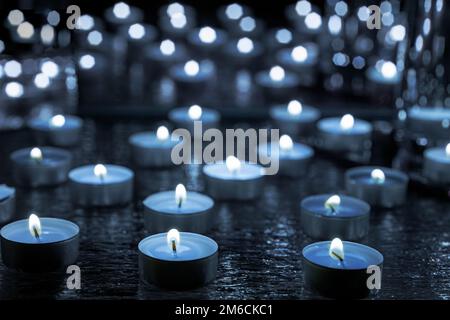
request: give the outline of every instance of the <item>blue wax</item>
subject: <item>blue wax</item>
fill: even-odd
[[[289,88],[297,86],[299,82],[299,80],[298,76],[288,71],[285,71],[285,76],[282,80],[278,81],[274,81],[270,76],[269,71],[262,71],[264,72],[260,72],[256,75],[256,79],[259,84],[265,87],[278,88]]]
[[[202,65],[202,63],[199,63],[199,71],[197,74],[193,75],[189,75],[185,72],[184,68],[184,64],[179,64],[170,69],[170,73],[175,80],[179,80],[185,82],[191,82],[193,83],[202,82],[206,81],[212,77],[212,73],[210,69]]]
[[[374,82],[383,84],[394,85],[400,83],[401,79],[401,72],[397,72],[395,76],[391,78],[388,78],[384,76],[383,75],[377,68],[373,67],[372,67],[367,70],[366,74],[369,79]]]
[[[450,120],[450,108],[439,108],[437,107],[427,108],[415,106],[409,110],[408,115],[411,118],[421,121],[430,121],[441,122],[444,120]]]
[[[195,192],[187,192],[187,197],[186,199],[179,208],[175,200],[175,191],[168,191],[155,194],[148,197],[144,200],[144,205],[150,209],[159,212],[170,214],[191,214],[208,210],[213,207],[214,203],[212,199],[205,195]]]
[[[311,122],[316,120],[320,117],[320,113],[317,109],[309,106],[303,105],[301,113],[297,115],[293,115],[289,113],[287,109],[287,105],[285,106],[276,106],[272,108],[270,112],[272,117],[279,120],[289,121],[296,122]]]
[[[51,166],[57,165],[70,159],[70,155],[67,151],[55,148],[47,147],[40,148],[42,155],[42,160],[39,161],[35,159],[31,158],[30,153],[33,148],[27,148],[18,150],[12,153],[11,158],[18,163],[22,165],[33,166],[39,167],[44,166],[50,167]]]
[[[177,108],[171,111],[169,116],[172,121],[179,122],[186,122],[201,121],[205,123],[208,123],[215,122],[219,121],[220,116],[218,112],[217,111],[206,108],[202,108],[202,112],[201,117],[197,120],[192,120],[189,116],[188,112],[189,108],[188,107],[184,107],[182,108]]]
[[[278,144],[273,145],[272,143],[268,145],[264,144],[259,147],[259,155],[265,156],[274,157],[278,155],[280,160],[286,159],[287,160],[303,159],[312,157],[314,153],[313,149],[306,145],[298,143],[294,143],[292,150],[283,150],[279,148]]]
[[[218,162],[220,163],[211,164],[204,166],[203,170],[204,174],[217,179],[226,180],[248,180],[257,179],[264,175],[264,168],[256,164],[249,163],[245,162],[241,162],[241,168],[236,172],[230,172],[227,168],[225,162]]]
[[[344,261],[341,262],[332,258],[329,254],[329,249],[331,241],[320,242],[314,243],[305,247],[302,252],[303,256],[309,261],[313,263],[327,268],[338,269],[358,270],[367,269],[368,266],[373,265],[380,265],[383,261],[383,257],[380,252],[370,247],[353,242],[343,241],[344,255]]]
[[[0,185],[0,202],[5,200],[7,199],[13,195],[15,191],[14,189],[9,187],[5,185]]]
[[[28,219],[19,220],[11,223],[3,227],[0,231],[2,237],[10,241],[29,244],[42,244],[59,242],[75,237],[79,232],[79,227],[75,224],[66,220],[54,218],[40,218],[42,232],[39,238],[32,236],[28,227]]]
[[[139,243],[138,248],[143,254],[156,259],[168,261],[189,261],[202,259],[210,256],[216,253],[218,249],[217,243],[213,240],[205,236],[199,234],[183,232],[180,232],[180,244],[178,245],[176,254],[174,254],[167,242],[167,233],[161,233],[150,236],[144,239]]]
[[[352,197],[339,195],[341,200],[340,204],[334,212],[330,209],[325,207],[325,202],[333,195],[329,194],[320,195],[312,196],[305,198],[302,202],[302,206],[309,211],[319,215],[322,215],[328,217],[343,217],[341,218],[355,217],[365,215],[368,213],[369,207],[366,203],[358,199]]]
[[[362,120],[358,119],[354,119],[354,126],[346,130],[343,130],[340,125],[341,118],[327,118],[323,119],[318,122],[318,128],[322,131],[332,134],[345,135],[354,135],[367,134],[372,131],[372,126],[369,122]]]
[[[104,165],[107,169],[107,173],[102,179],[94,174],[94,169],[95,165],[90,165],[79,167],[70,171],[69,176],[71,180],[81,184],[102,185],[112,184],[124,182],[128,180],[133,179],[134,175],[130,169],[120,166],[107,164],[109,165]]]
[[[34,129],[40,130],[57,131],[62,131],[76,129],[80,128],[82,125],[82,120],[79,118],[74,116],[66,115],[68,116],[63,116],[65,117],[65,121],[64,125],[60,127],[52,126],[50,120],[51,122],[51,118],[46,119],[38,118],[33,119],[29,122],[29,126]]]
[[[155,133],[151,132],[141,132],[132,135],[129,140],[132,144],[145,148],[165,148],[170,149],[179,142],[177,141],[179,140],[173,141],[172,141],[170,135],[167,139],[163,140],[158,139]]]
[[[450,165],[450,156],[446,155],[445,147],[440,147],[442,148],[430,148],[426,150],[425,149],[424,156],[427,158],[439,163],[446,164]]]

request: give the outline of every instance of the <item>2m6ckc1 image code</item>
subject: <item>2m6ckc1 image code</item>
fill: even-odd
[[[217,306],[188,306],[184,304],[181,306],[177,306],[175,309],[175,315],[193,315],[200,316],[204,318],[211,316],[227,316],[225,315],[232,316],[257,315],[272,315],[272,305],[268,304],[220,304]]]

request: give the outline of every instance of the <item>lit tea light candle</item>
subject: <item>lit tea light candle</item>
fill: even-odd
[[[338,236],[345,239],[354,240],[363,238],[368,235],[369,225],[370,206],[364,201],[349,196],[329,195],[316,195],[307,197],[301,201],[301,220],[303,231],[310,237],[316,239],[325,239]]]
[[[74,169],[69,172],[70,188],[73,202],[78,205],[87,207],[124,205],[130,202],[133,196],[133,185],[134,173],[129,169],[123,166],[98,164],[84,166]]]
[[[401,80],[401,74],[398,70],[396,65],[390,61],[379,60],[373,67],[368,68],[366,76],[371,81],[378,84],[387,85],[392,85],[399,84]]]
[[[160,9],[159,16],[159,26],[163,34],[173,38],[183,38],[187,33],[191,31],[196,24],[196,14],[195,9],[189,6],[184,5],[168,7],[170,6],[164,6]]]
[[[15,198],[16,200],[15,193],[16,195],[15,189],[4,184],[0,184],[0,224],[3,224],[12,220],[14,216],[15,212]]]
[[[193,60],[191,60],[187,62],[186,63],[184,66],[184,71],[187,76],[193,77],[197,76],[200,70],[199,63]]]
[[[307,172],[311,161],[314,155],[313,149],[306,145],[298,143],[294,143],[289,135],[282,135],[280,138],[278,143],[262,144],[258,147],[258,155],[261,163],[271,163],[270,158],[277,158],[279,162],[279,169],[278,174],[283,176],[296,177],[304,176]]]
[[[298,76],[291,72],[285,71],[282,67],[277,65],[269,69],[271,70],[258,72],[256,75],[256,82],[264,91],[267,95],[269,100],[273,99],[286,99],[286,97],[292,96],[296,88],[299,84],[299,80]]]
[[[204,233],[208,232],[214,223],[214,216],[213,212],[214,202],[210,197],[196,192],[187,192],[185,186],[179,183],[174,191],[167,191],[154,194],[149,196],[143,201],[144,207],[144,220],[146,228],[151,234],[165,231],[169,228],[174,227],[191,232]]]
[[[129,139],[129,143],[131,147],[131,154],[133,162],[140,167],[167,167],[173,165],[171,158],[171,153],[173,148],[178,142],[178,140],[172,140],[168,128],[164,126],[158,127],[156,132],[142,132],[131,135]]]
[[[15,184],[22,186],[32,187],[55,186],[64,183],[67,179],[67,174],[70,169],[72,158],[72,154],[64,150],[50,147],[39,148],[35,147],[17,150],[11,154],[10,159],[12,163],[12,174]]]
[[[68,147],[76,145],[80,142],[83,124],[82,118],[70,115],[63,115],[59,114],[53,116],[50,118],[43,118],[39,117],[31,119],[28,123],[28,126],[32,131],[36,139],[39,144],[46,144],[63,147]]]
[[[315,123],[320,117],[320,113],[317,108],[307,105],[303,105],[299,100],[291,100],[286,106],[285,104],[273,106],[270,110],[270,116],[276,127],[280,129],[280,132],[288,134],[292,136],[296,136],[300,134],[307,134],[313,132]]]
[[[191,102],[200,100],[208,93],[207,89],[214,80],[215,68],[208,65],[208,61],[203,61],[199,64],[196,60],[190,60],[183,64],[179,64],[172,67],[169,71],[170,77],[175,81],[177,92],[183,93],[183,99],[180,103],[186,101]]]
[[[425,150],[424,155],[423,173],[425,177],[435,184],[446,185],[450,185],[450,142],[445,147],[441,147],[429,148]]]
[[[350,195],[359,198],[374,206],[389,208],[395,207],[404,204],[406,198],[409,179],[407,175],[395,169],[380,167],[382,168],[370,167],[357,167],[347,170],[345,177],[346,192]]]
[[[348,152],[365,150],[370,148],[371,144],[372,125],[367,121],[356,119],[351,114],[347,114],[340,118],[326,118],[321,120],[316,124],[319,131],[319,136],[321,140],[321,147],[326,150],[335,152],[340,151]]]
[[[207,26],[199,29],[195,29],[191,32],[189,34],[187,39],[190,44],[198,51],[199,55],[207,55],[217,51],[224,46],[227,39],[227,35],[224,31],[212,28],[212,27]]]
[[[253,40],[247,37],[243,37],[236,40],[231,40],[225,45],[224,52],[228,61],[235,66],[247,69],[252,67],[250,66],[262,56],[264,49],[261,43]]]
[[[31,214],[28,219],[19,220],[11,223],[3,227],[0,231],[1,250],[3,263],[8,267],[14,269],[27,272],[37,272],[64,271],[66,267],[75,263],[78,257],[79,243],[79,227],[75,224],[66,220],[54,218],[40,218],[35,214]]]
[[[160,73],[165,73],[166,69],[171,67],[186,60],[187,54],[185,46],[181,44],[175,42],[169,39],[163,39],[159,44],[157,43],[150,45],[145,51],[145,57],[148,59],[150,63],[156,67],[160,66]]]
[[[406,122],[409,135],[414,139],[425,137],[428,140],[435,143],[439,142],[439,144],[448,141],[448,137],[450,136],[450,109],[441,107],[425,107],[413,106],[408,112]]]
[[[265,172],[263,167],[259,165],[246,162],[242,162],[234,156],[228,156],[226,161],[212,164],[205,165],[203,168],[203,173],[205,177],[206,187],[207,193],[216,199],[231,200],[249,200],[257,198],[261,193],[264,182],[264,176]]]
[[[252,15],[251,9],[247,6],[237,3],[232,3],[225,6],[220,7],[217,12],[217,15],[221,25],[229,31],[233,31],[239,28],[239,22],[243,17]]]
[[[286,28],[277,28],[269,31],[267,37],[265,37],[265,43],[269,52],[273,53],[277,51],[282,48],[284,48],[290,45],[294,40],[294,36],[295,36],[291,30]]]
[[[200,130],[199,132],[203,132],[211,128],[218,128],[220,123],[220,115],[217,111],[207,108],[203,108],[197,105],[193,105],[189,107],[176,108],[170,111],[168,116],[171,122],[178,128],[186,128],[192,135],[194,132],[195,125],[197,122],[197,125]]]
[[[105,18],[108,23],[112,26],[116,28],[126,25],[131,25],[135,23],[141,22],[143,18],[143,13],[141,9],[131,6],[124,2],[116,2],[113,7],[108,8],[105,12]]]
[[[186,232],[180,232],[176,229],[172,229],[167,232],[152,235],[142,240],[138,245],[139,253],[139,269],[141,279],[146,283],[169,289],[189,289],[203,286],[209,283],[215,279],[217,271],[218,259],[218,246],[216,242],[210,238],[199,234]]]
[[[338,238],[335,238],[331,241],[317,242],[309,245],[302,249],[302,260],[304,276],[304,282],[306,287],[324,296],[334,298],[362,298],[367,297],[371,293],[375,294],[377,289],[370,290],[367,285],[368,279],[374,273],[369,268],[379,267],[379,281],[382,278],[383,256],[380,252],[370,247],[360,244],[346,241],[342,241]]]

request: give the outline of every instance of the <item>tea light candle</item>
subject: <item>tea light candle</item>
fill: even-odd
[[[192,30],[196,23],[195,14],[189,14],[183,10],[177,10],[166,15],[160,15],[159,24],[162,33],[172,38],[184,38],[188,32]]]
[[[65,147],[73,146],[79,143],[81,136],[83,122],[79,117],[73,116],[56,115],[48,119],[36,118],[29,121],[28,125],[34,133],[34,134],[39,144],[48,144],[56,146]]]
[[[159,43],[151,45],[145,50],[145,55],[149,62],[153,64],[158,68],[158,65],[162,65],[164,69],[181,62],[187,60],[187,54],[185,46],[181,44],[175,42],[169,39],[164,39]]]
[[[143,13],[141,9],[131,6],[124,2],[118,2],[112,7],[108,8],[105,12],[105,18],[108,23],[117,28],[124,25],[130,25],[142,21],[143,17]]]
[[[8,267],[14,269],[27,272],[46,272],[62,270],[66,267],[75,263],[78,257],[79,245],[79,227],[75,224],[66,220],[54,218],[39,218],[36,214],[31,214],[28,219],[19,220],[11,223],[3,227],[0,231],[1,250],[3,263]]]
[[[274,122],[275,126],[280,129],[281,132],[294,136],[311,133],[315,128],[314,126],[316,122],[320,117],[320,111],[310,105],[303,105],[299,100],[292,100],[286,105],[277,105],[271,108],[270,113],[271,118]]]
[[[79,167],[70,171],[69,176],[71,191],[72,201],[76,204],[83,206],[104,206],[123,205],[131,201],[133,196],[133,185],[134,173],[129,169],[125,167],[114,165],[108,165],[98,164],[96,165],[90,165]]]
[[[215,29],[206,25],[205,27],[199,29],[195,29],[191,32],[189,34],[187,39],[190,44],[201,54],[207,55],[217,51],[225,45],[227,38],[226,34],[223,30]]]
[[[134,134],[129,138],[129,143],[131,146],[131,153],[133,161],[138,167],[166,167],[172,165],[171,156],[172,148],[179,142],[171,139],[169,130],[164,126],[159,126],[155,134],[154,132],[142,132]]]
[[[205,179],[207,193],[216,199],[225,200],[249,200],[257,198],[261,193],[263,188],[265,169],[259,165],[246,162],[242,162],[234,156],[228,156],[225,163],[221,162],[213,164],[209,164],[203,167],[203,172]]]
[[[210,197],[196,192],[187,192],[185,186],[179,183],[174,191],[167,191],[154,194],[146,198],[143,203],[145,208],[144,215],[144,220],[146,228],[151,234],[161,232],[170,228],[177,228],[191,232],[206,233],[212,226],[214,222],[213,210],[214,202]]]
[[[229,63],[239,68],[251,69],[255,67],[253,64],[262,56],[264,50],[262,45],[258,42],[246,37],[241,38],[227,43],[224,49],[225,56]]]
[[[233,3],[228,5],[220,7],[217,12],[218,19],[223,26],[228,30],[235,30],[238,26],[240,21],[244,16],[248,16],[252,15],[252,9],[247,6],[237,3]]]
[[[139,270],[141,279],[146,283],[169,289],[189,289],[203,286],[213,281],[216,277],[218,262],[218,244],[212,239],[200,234],[185,232],[179,232],[175,228],[166,233],[161,233],[149,236],[141,241],[138,246],[139,252]]]
[[[427,178],[432,182],[440,184],[450,184],[450,142],[444,147],[439,147],[426,149],[424,153],[424,157],[423,174]]]
[[[177,108],[170,111],[168,116],[171,122],[173,122],[177,128],[184,128],[190,131],[191,134],[194,134],[194,126],[196,122],[199,124],[202,131],[200,133],[207,130],[211,128],[219,128],[220,118],[221,118],[219,112],[207,108],[203,108],[198,105],[193,105],[188,108]]]
[[[396,65],[393,62],[380,60],[376,65],[368,69],[366,75],[369,80],[377,84],[393,86],[391,85],[399,84],[401,80],[401,73],[397,69]]]
[[[352,196],[362,199],[371,205],[390,208],[402,205],[405,202],[407,193],[407,187],[409,179],[407,175],[397,170],[383,167],[357,167],[347,170],[345,177],[346,191]]]
[[[292,48],[285,48],[278,51],[276,55],[276,61],[281,65],[287,69],[292,71],[296,73],[299,78],[301,85],[311,85],[315,82],[317,70],[316,66],[318,61],[318,54],[319,50],[316,44],[312,43],[305,43],[305,44],[296,46]]]
[[[424,107],[414,106],[407,112],[407,127],[409,132],[414,138],[423,137],[433,141],[439,141],[443,140],[447,141],[450,134],[450,108],[434,107]]]
[[[269,163],[270,158],[274,157],[278,158],[279,164],[279,169],[278,174],[283,176],[298,177],[305,175],[309,167],[311,161],[314,155],[313,149],[306,145],[293,142],[290,136],[286,135],[282,135],[280,138],[278,143],[267,144],[263,144],[258,147],[258,154],[259,158],[262,163]]]
[[[36,148],[27,148],[18,150],[12,153],[10,157],[12,164],[12,174],[14,182],[20,186],[36,187],[51,186],[57,185],[63,183],[67,180],[67,174],[70,169],[72,160],[72,156],[70,152],[58,148],[48,147]]]
[[[0,185],[0,224],[2,224],[9,221],[13,218],[15,211],[15,189],[10,187],[6,185]]]
[[[325,239],[335,237],[340,237],[344,239],[353,240],[364,238],[368,234],[369,226],[370,205],[363,201],[352,197],[326,194],[318,195],[310,196],[302,200],[301,205],[301,222],[303,230],[306,234],[312,238],[319,239]]]
[[[369,122],[354,118],[351,114],[347,114],[340,118],[327,118],[320,120],[317,124],[322,145],[323,148],[330,151],[357,151],[365,149],[370,146],[372,130],[372,126]]]
[[[205,68],[202,68],[201,64],[194,60],[188,60],[185,64],[181,65],[181,64],[175,66],[170,70],[170,74],[174,80],[178,83],[187,84],[203,84],[207,82],[213,76],[209,69]]]
[[[357,243],[345,241],[336,238],[331,241],[326,241],[313,243],[302,249],[302,261],[305,286],[315,291],[324,296],[334,298],[362,298],[366,297],[371,293],[375,293],[377,289],[369,290],[367,284],[367,279],[373,274],[367,272],[369,266],[378,266],[382,272],[384,258],[380,252],[370,247]]]
[[[255,82],[267,93],[269,98],[281,98],[286,99],[286,97],[292,96],[293,92],[299,84],[299,80],[298,76],[293,73],[289,71],[285,71],[281,66],[276,65],[268,71],[262,71],[256,74]]]

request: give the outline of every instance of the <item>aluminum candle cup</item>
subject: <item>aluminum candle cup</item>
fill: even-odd
[[[134,134],[129,138],[129,143],[131,146],[131,153],[133,162],[140,167],[168,167],[172,165],[171,155],[172,149],[179,141],[172,141],[168,131],[166,131],[167,135],[158,129],[157,133],[151,132],[142,132]]]
[[[15,213],[15,189],[7,186],[8,185],[0,185],[0,224],[10,221],[13,217]]]
[[[202,233],[206,233],[213,226],[214,220],[213,210],[214,202],[210,197],[196,192],[188,192],[187,197],[179,207],[176,201],[176,191],[167,191],[154,194],[148,197],[144,201],[144,220],[146,229],[152,234],[162,232],[174,228],[191,232]]]
[[[226,44],[224,51],[225,57],[230,64],[237,68],[256,70],[255,62],[263,55],[264,49],[261,43],[252,40],[248,38],[243,38],[231,41]]]
[[[424,159],[423,172],[424,176],[434,183],[447,185],[450,184],[450,143],[445,146],[447,147],[430,148],[424,151]]]
[[[258,165],[245,162],[240,162],[240,169],[229,168],[226,163],[221,162],[214,164],[210,164],[203,167],[203,172],[205,179],[207,193],[216,199],[223,200],[249,200],[257,198],[262,192],[264,180],[264,168]]]
[[[149,46],[145,51],[145,56],[152,68],[157,68],[160,73],[165,72],[169,68],[174,65],[182,62],[187,59],[187,54],[185,46],[181,44],[172,42],[171,40],[165,40],[160,43],[154,44]]]
[[[200,55],[207,56],[211,54],[219,51],[225,45],[227,38],[227,34],[223,30],[215,29],[211,27],[205,27],[200,29],[195,29],[189,33],[187,40],[190,44]]]
[[[64,150],[51,147],[43,147],[41,148],[28,148],[18,150],[12,153],[10,157],[12,164],[12,174],[15,184],[22,186],[33,187],[54,186],[63,183],[67,180],[67,175],[71,166],[72,156],[70,152]]]
[[[293,95],[300,82],[298,76],[290,71],[286,71],[282,68],[278,66],[270,68],[270,71],[262,71],[256,74],[255,82],[263,89],[268,99],[285,100]]]
[[[343,262],[330,256],[330,246],[333,241],[324,241],[311,244],[305,247],[302,251],[302,260],[304,280],[305,286],[315,291],[324,296],[334,298],[363,298],[368,296],[371,292],[375,293],[376,289],[370,290],[367,285],[368,279],[373,273],[373,269],[378,267],[380,271],[380,282],[384,258],[380,252],[370,247],[358,243],[343,241],[342,244],[344,255]]]
[[[371,205],[390,208],[402,205],[406,199],[408,182],[409,180],[408,176],[400,171],[389,168],[381,167],[358,167],[347,170],[345,177],[346,191],[352,196],[356,197],[365,201]]]
[[[359,119],[355,119],[350,115],[346,115],[341,118],[327,118],[320,120],[317,124],[321,146],[325,150],[337,152],[342,151],[359,151],[371,148],[371,142],[372,126],[369,122]]]
[[[258,154],[261,164],[270,163],[270,158],[275,157],[279,159],[279,169],[278,174],[283,176],[296,177],[304,176],[307,172],[311,161],[314,155],[313,149],[306,145],[298,143],[293,143],[288,136],[282,136],[279,143],[269,144],[263,144],[258,147]],[[285,143],[284,137],[287,137],[289,143]]]
[[[219,112],[211,109],[199,107],[198,105],[194,105],[190,107],[177,108],[170,111],[168,116],[170,121],[174,124],[176,128],[183,128],[188,130],[192,134],[194,134],[194,128],[195,122],[201,123],[201,128],[202,132],[203,132],[211,128],[219,128],[220,120],[220,116]]]
[[[71,170],[69,176],[72,200],[75,204],[88,207],[91,206],[106,206],[123,205],[128,203],[132,200],[133,194],[133,185],[134,173],[129,169],[121,166],[113,165],[87,165]]]
[[[402,79],[402,73],[397,71],[397,67],[394,63],[386,61],[385,62],[379,61],[376,66],[368,68],[366,74],[368,80],[368,85],[369,91],[374,99],[380,103],[393,103],[393,100],[395,97],[396,90],[398,89]]]
[[[369,230],[369,225],[370,205],[363,201],[349,196],[340,196],[328,194],[309,196],[301,201],[301,224],[304,232],[310,237],[316,239],[329,239],[334,237],[338,237],[343,239],[354,240],[360,239],[366,236]]]
[[[8,267],[14,269],[27,272],[46,272],[62,270],[69,265],[74,264],[78,258],[79,240],[79,227],[75,224],[67,220],[52,218],[40,218],[41,230],[39,237],[33,236],[29,229],[29,219],[15,221],[5,226],[0,230],[1,250],[3,263]]]
[[[139,270],[141,279],[146,283],[169,289],[189,289],[203,286],[215,279],[217,271],[218,261],[218,246],[215,241],[203,235],[193,233],[179,232],[176,244],[176,252],[168,241],[168,233],[163,233],[155,234],[144,239],[138,244],[139,254]]]
[[[62,147],[66,147],[73,146],[79,143],[80,141],[83,122],[79,117],[72,116],[57,115],[49,119],[36,118],[29,121],[28,126],[30,127],[34,134],[38,143],[44,145],[50,145]]]
[[[450,109],[435,107],[421,107],[415,106],[408,111],[407,122],[407,126],[408,130],[413,137],[414,138],[424,137],[433,141],[443,141],[447,142],[450,136]]]
[[[312,43],[306,43],[303,45],[299,45],[295,47],[291,48],[286,48],[281,50],[277,52],[276,57],[276,61],[281,65],[287,69],[297,74],[301,85],[309,86],[314,84],[316,80],[317,67],[318,55],[318,48],[316,44]]]
[[[275,127],[280,129],[280,132],[294,136],[311,134],[315,129],[315,123],[320,117],[320,112],[316,108],[306,105],[302,105],[298,100],[292,100],[286,105],[277,105],[271,108],[270,113],[271,119],[274,121]]]

